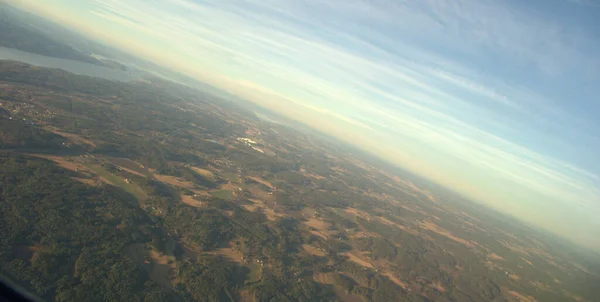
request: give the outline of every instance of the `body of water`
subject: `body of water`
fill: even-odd
[[[11,60],[18,61],[36,66],[61,69],[76,74],[102,78],[111,80],[124,81],[129,81],[141,78],[145,74],[139,71],[131,70],[126,71],[118,69],[114,69],[97,65],[71,60],[51,57],[24,52],[16,49],[10,48],[0,47],[0,60]]]

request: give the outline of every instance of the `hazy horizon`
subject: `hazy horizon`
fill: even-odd
[[[600,80],[599,31],[593,27],[595,17],[600,16],[600,8],[587,1],[517,2],[357,1],[220,1],[156,0],[150,5],[144,1],[52,1],[8,1],[20,7],[87,34],[91,37],[235,94],[350,143],[495,209],[600,251],[600,160],[596,155],[600,145],[598,114],[600,87],[592,85]]]

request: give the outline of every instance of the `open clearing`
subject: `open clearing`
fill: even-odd
[[[213,197],[225,200],[229,200],[233,199],[233,192],[230,190],[217,190],[219,191],[215,191],[209,192]]]
[[[266,206],[263,201],[256,199],[247,199],[253,203],[251,204],[241,204],[241,206],[245,208],[247,210],[252,212],[261,211],[266,216],[268,220],[273,221],[274,221],[281,217],[285,217],[287,215],[279,213],[278,213],[273,209],[269,207]]]
[[[146,194],[141,188],[134,184],[125,180],[125,179],[119,176],[113,174],[107,171],[103,168],[98,166],[92,165],[86,165],[87,168],[99,176],[101,180],[105,180],[114,185],[120,187],[129,193],[133,195],[139,200],[143,200],[147,198]]]
[[[181,194],[180,197],[182,202],[193,207],[201,208],[204,204],[203,202],[196,200],[193,196],[185,195]]]
[[[468,247],[473,247],[476,245],[472,243],[474,242],[468,241],[466,240],[455,236],[448,231],[440,227],[434,223],[429,221],[424,221],[419,225],[423,228],[431,231],[437,234],[448,238],[452,240],[462,244]]]
[[[197,167],[191,166],[190,169],[202,176],[211,180],[214,180],[215,178],[215,177],[212,171],[205,169]]]
[[[72,179],[79,182],[92,186],[96,185],[96,181],[93,179],[80,178],[76,177],[71,177],[71,179]]]
[[[75,171],[83,170],[87,170],[87,167],[81,164],[73,162],[69,160],[65,157],[49,155],[45,154],[32,154],[34,153],[30,154],[29,155],[33,156],[50,160],[54,162],[60,166],[68,170]]]
[[[219,176],[230,181],[234,183],[240,183],[241,181],[241,180],[237,173],[231,172],[223,172],[219,173]]]
[[[208,252],[208,254],[219,255],[224,257],[234,262],[239,263],[243,263],[243,254],[229,247],[225,247],[227,248],[220,248],[214,251]]]
[[[317,282],[323,284],[334,284],[334,277],[333,273],[316,273],[313,275],[313,279]]]
[[[253,204],[242,204],[241,206],[245,209],[250,212],[256,212],[260,207],[259,205]]]
[[[19,259],[32,262],[35,261],[35,257],[37,253],[38,253],[42,250],[42,246],[38,245],[34,245],[30,246],[26,246],[18,247],[13,249],[13,252]]]
[[[246,290],[241,290],[239,294],[239,301],[242,302],[256,302],[256,299],[253,294],[251,290],[245,289]]]
[[[321,230],[327,230],[330,228],[330,224],[327,222],[320,219],[313,218],[309,218],[307,221],[303,222],[305,224],[316,229]]]
[[[172,176],[160,174],[154,174],[154,177],[158,180],[164,183],[172,185],[178,187],[186,188],[189,189],[194,187],[194,185],[192,182]]]
[[[173,273],[176,267],[175,257],[165,255],[153,250],[148,250],[144,244],[138,243],[129,245],[124,248],[125,257],[126,256],[135,262],[143,265],[151,279],[166,288],[172,288],[171,278],[173,277]]]
[[[159,253],[153,250],[150,251],[150,256],[152,260],[151,266],[152,266],[150,273],[150,278],[165,287],[171,287],[171,279],[174,271],[176,267],[175,257],[171,256],[167,256]]]
[[[139,200],[143,200],[147,198],[147,196],[143,190],[136,185],[130,182],[128,182],[123,178],[109,172],[100,166],[88,164],[83,164],[72,161],[67,157],[56,156],[41,154],[30,154],[30,155],[51,160],[63,168],[76,172],[90,172],[96,175],[100,181],[110,185],[120,187],[129,193],[135,196]],[[87,184],[91,185],[95,184],[94,180],[74,177],[74,179]]]
[[[508,291],[508,292],[513,299],[512,301],[516,301],[533,302],[537,302],[537,300],[530,296],[526,296],[515,291]]]
[[[87,146],[96,147],[96,144],[92,141],[81,136],[77,134],[70,133],[61,131],[56,128],[52,127],[48,127],[47,129],[51,132],[66,138],[71,142],[74,144]]]
[[[270,188],[271,189],[275,188],[274,187],[270,182],[265,180],[260,177],[258,177],[250,176],[249,179],[254,180],[254,181],[264,185]]]
[[[151,173],[145,168],[140,164],[134,161],[127,158],[109,158],[109,160],[112,164],[120,167],[125,170],[126,170],[131,173],[146,177],[147,176],[151,176]]]
[[[370,215],[366,213],[365,212],[352,207],[349,207],[344,210],[346,214],[348,214],[352,216],[356,216],[360,217],[364,219],[370,220]]]
[[[261,265],[257,263],[249,263],[246,267],[250,268],[250,272],[247,280],[246,281],[247,283],[251,283],[256,282],[261,280],[262,276],[262,271],[263,269]]]
[[[378,217],[378,218],[381,222],[385,224],[402,230],[413,235],[417,235],[419,233],[415,230],[407,227],[391,221],[383,217]]]
[[[328,239],[331,234],[331,233],[335,233],[334,231],[330,231],[329,229],[331,225],[327,222],[320,219],[314,218],[309,218],[308,220],[303,222],[303,224],[304,224],[310,228],[312,228],[310,231],[312,234],[320,237],[324,239]]]
[[[403,288],[406,288],[407,286],[408,285],[399,279],[394,275],[390,272],[386,272],[384,275],[388,277],[390,280]]]
[[[374,268],[372,264],[369,262],[359,257],[353,253],[351,252],[345,252],[347,253],[342,253],[342,255],[346,256],[350,259],[349,260],[355,263],[364,267],[371,268],[371,269]]]
[[[274,221],[278,219],[280,217],[284,217],[285,215],[277,213],[272,209],[270,208],[263,208],[263,212],[267,217],[270,221]]]
[[[313,273],[313,279],[317,282],[323,284],[329,285],[333,285],[335,293],[339,300],[340,301],[353,302],[364,301],[360,296],[347,293],[344,289],[339,286],[335,286],[335,281],[334,273]]]
[[[305,244],[303,244],[302,247],[308,254],[315,256],[323,257],[327,254],[326,253],[322,251],[311,245]]]
[[[249,192],[258,199],[271,202],[271,201],[275,201],[275,195],[270,194],[267,192],[261,189],[256,186],[249,186],[248,189]]]

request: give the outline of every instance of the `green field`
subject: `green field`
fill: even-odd
[[[147,197],[146,193],[140,188],[136,185],[132,183],[128,183],[121,177],[113,174],[98,166],[88,164],[86,166],[89,170],[106,179],[115,185],[122,188],[129,193],[133,195],[140,201],[146,199]]]
[[[227,200],[231,200],[233,197],[233,192],[230,190],[220,190],[211,192],[210,193],[213,197],[222,199]]]
[[[242,180],[237,173],[233,172],[221,172],[217,174],[219,175],[219,176],[232,182],[233,183],[241,183]]]
[[[256,263],[251,263],[247,265],[246,265],[250,270],[250,272],[246,281],[246,283],[251,283],[256,282],[261,280],[262,272],[262,267],[260,264]]]

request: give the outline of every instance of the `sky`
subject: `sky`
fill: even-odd
[[[589,0],[470,1],[462,0],[223,0],[213,1],[191,0],[10,0],[13,4],[85,33],[91,37],[223,89],[369,151],[406,169],[452,189],[476,201],[600,251],[600,57],[600,2]]]

